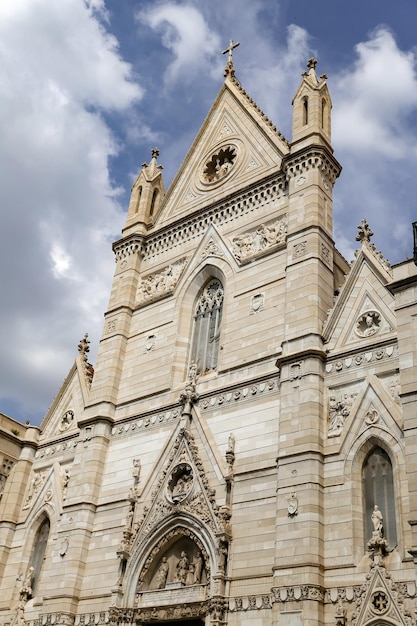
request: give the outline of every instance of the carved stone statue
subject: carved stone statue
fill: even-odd
[[[175,582],[179,582],[183,585],[187,584],[186,583],[186,579],[189,567],[189,560],[187,554],[183,551],[182,551],[178,562],[176,566],[176,573]]]
[[[138,481],[140,476],[141,464],[141,463],[140,459],[134,459],[133,462],[133,469],[132,474],[135,481]]]
[[[169,571],[169,565],[167,561],[167,557],[164,556],[162,559],[162,562],[160,566],[156,575],[156,585],[157,589],[161,589],[165,588]]]
[[[203,566],[203,558],[200,552],[199,551],[193,561],[194,567],[194,580],[195,584],[199,584],[201,581],[202,572]]]
[[[371,518],[374,528],[374,530],[373,535],[381,537],[383,537],[383,516],[377,505],[374,506],[374,510],[372,513]]]
[[[33,576],[34,568],[33,566],[30,566],[26,573],[25,577],[20,593],[21,598],[25,598],[27,599],[32,596],[32,580]]]

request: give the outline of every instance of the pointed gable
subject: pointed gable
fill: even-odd
[[[159,227],[217,201],[231,194],[235,188],[242,189],[254,180],[276,172],[280,169],[283,156],[289,152],[289,144],[242,88],[236,78],[228,76],[170,188],[165,197],[156,222]]]
[[[341,289],[336,303],[329,316],[324,329],[324,336],[327,343],[329,352],[352,349],[388,339],[395,332],[396,322],[394,307],[394,299],[387,287],[392,279],[389,265],[374,248],[367,237],[362,242],[362,247],[357,253],[345,282]]]

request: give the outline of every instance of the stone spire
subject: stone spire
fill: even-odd
[[[316,72],[316,68],[318,61],[312,56],[307,63],[308,71],[302,72],[302,81],[293,99],[293,131],[292,144],[301,143],[300,147],[309,144],[323,144],[330,148],[331,136],[331,112],[332,104],[326,81],[327,77],[324,73],[318,78]]]
[[[126,224],[123,230],[123,235],[136,234],[144,234],[149,226],[153,224],[154,218],[158,211],[162,199],[165,193],[164,185],[162,177],[162,172],[163,166],[158,163],[159,149],[155,147],[151,152],[151,159],[149,163],[144,162],[141,170],[133,186],[128,211]]]

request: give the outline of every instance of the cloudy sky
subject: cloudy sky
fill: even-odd
[[[287,138],[291,140],[291,101],[307,59],[313,55],[319,59],[318,74],[326,73],[333,100],[333,145],[344,170],[335,187],[335,242],[348,259],[352,260],[358,223],[366,217],[374,233],[373,242],[393,264],[412,256],[411,222],[417,219],[417,0],[296,0],[161,0],[1,0],[0,5],[0,247],[1,312],[0,411],[16,419],[39,424],[77,355],[77,344],[86,331],[90,334],[92,363],[95,359],[114,269],[111,243],[120,236],[133,180],[154,146],[159,146],[166,187],[170,183],[222,84],[225,58],[221,53],[231,38],[241,43],[233,56],[238,80]]]

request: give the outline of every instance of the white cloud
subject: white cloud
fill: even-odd
[[[103,311],[106,307],[114,263],[109,243],[119,234],[123,221],[123,214],[117,200],[118,192],[109,179],[108,159],[118,151],[118,145],[103,116],[106,112],[125,112],[142,96],[142,88],[132,80],[132,67],[120,57],[116,39],[105,30],[105,8],[102,0],[58,0],[15,0],[0,4],[0,123],[2,138],[0,145],[0,280],[2,284],[0,398],[18,397],[28,417],[46,408],[77,354],[77,343],[86,331],[93,329],[92,346],[97,345]]]
[[[415,138],[409,134],[407,115],[417,108],[417,95],[416,56],[412,51],[406,52],[399,49],[393,36],[386,28],[381,27],[373,33],[368,41],[359,43],[356,47],[357,59],[354,65],[341,74],[332,90],[335,105],[333,119],[334,138],[340,146],[381,153],[390,158],[402,158],[407,148],[415,150]]]
[[[173,83],[180,79],[182,83],[187,82],[195,76],[196,72],[202,69],[207,73],[216,64],[215,60],[221,49],[221,43],[218,34],[209,28],[208,24],[199,10],[189,5],[178,5],[168,2],[139,12],[137,16],[139,20],[148,25],[153,29],[162,33],[162,44],[173,53],[174,58],[167,68],[165,76],[168,84]]]
[[[411,245],[411,224],[415,202],[413,189],[417,164],[417,135],[413,118],[417,112],[416,52],[400,50],[391,32],[385,27],[380,27],[372,33],[367,41],[357,44],[355,48],[357,57],[354,63],[329,82],[333,100],[333,142],[336,157],[341,161],[343,168],[342,176],[336,187],[335,234],[341,250],[348,258],[352,258],[353,236],[352,222],[358,224],[364,216],[375,233],[373,241],[392,262],[399,262],[409,256]],[[345,233],[348,222],[351,232]]]

